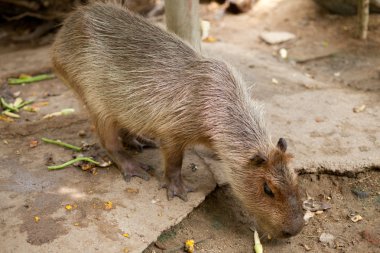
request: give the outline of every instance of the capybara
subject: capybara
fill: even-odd
[[[223,163],[223,169],[228,177],[232,190],[254,217],[258,228],[274,237],[289,237],[298,233],[303,227],[303,216],[296,175],[287,165],[292,156],[286,152],[287,146],[286,141],[280,138],[276,145],[272,143],[263,120],[261,107],[254,101],[239,74],[223,61],[206,58],[196,52],[185,42],[173,34],[167,32],[116,3],[95,3],[77,8],[64,22],[52,47],[52,60],[55,71],[64,82],[75,91],[86,106],[96,127],[101,143],[116,164],[127,181],[134,175],[148,180],[147,166],[136,161],[125,151],[120,138],[121,134],[128,136],[129,142],[137,146],[153,144],[148,139],[159,140],[165,166],[165,185],[169,199],[177,196],[185,200],[190,189],[183,181],[181,171],[184,149],[192,144],[203,144],[213,149]]]

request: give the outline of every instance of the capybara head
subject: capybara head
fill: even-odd
[[[262,233],[267,234],[274,238],[284,238],[293,236],[297,234],[302,230],[304,223],[302,205],[297,184],[297,176],[294,171],[288,168],[288,163],[292,156],[286,152],[287,146],[286,141],[282,138],[280,138],[275,148],[266,155],[259,153],[255,154],[250,160],[247,169],[247,173],[241,185],[237,187],[236,192],[254,218],[256,224],[256,228]]]

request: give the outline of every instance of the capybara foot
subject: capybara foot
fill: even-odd
[[[167,196],[168,200],[171,200],[176,196],[183,200],[183,201],[187,201],[188,200],[187,195],[188,192],[192,192],[193,190],[193,188],[186,185],[184,183],[181,177],[180,179],[172,180],[167,180],[167,182],[162,187],[167,189]]]
[[[139,177],[147,181],[150,179],[150,175],[146,172],[151,168],[149,166],[135,161],[127,161],[129,162],[125,162],[121,168],[121,172],[123,176],[125,181],[128,182],[130,181],[132,177]]]

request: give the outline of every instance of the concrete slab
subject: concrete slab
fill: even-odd
[[[98,160],[104,153],[100,148],[87,115],[73,93],[56,79],[30,85],[10,87],[5,85],[0,86],[0,96],[9,97],[14,91],[21,91],[21,97],[28,99],[34,98],[38,102],[47,102],[47,106],[41,106],[38,113],[21,112],[21,118],[11,123],[0,122],[0,231],[1,237],[0,244],[1,252],[124,252],[125,247],[131,252],[141,252],[165,230],[178,223],[203,201],[206,195],[214,189],[216,184],[206,165],[192,150],[187,150],[184,163],[184,179],[195,188],[195,193],[189,193],[189,201],[185,202],[176,198],[171,201],[166,200],[166,189],[160,189],[163,174],[159,150],[146,150],[141,154],[135,154],[138,160],[155,168],[150,181],[135,179],[128,183],[123,180],[121,175],[115,167],[97,170],[96,175],[71,167],[58,171],[48,171],[46,163],[52,160],[57,165],[72,158],[73,152],[59,147],[41,143],[41,137],[48,137],[79,145],[83,142],[95,144],[93,152]],[[48,47],[34,50],[37,61],[33,63],[33,50],[10,53],[0,58],[0,78],[4,78],[12,74],[39,72],[49,66]],[[43,120],[43,116],[64,108],[74,108],[76,112],[72,115]],[[39,140],[39,146],[32,148],[28,145],[31,140]],[[86,133],[86,137],[80,138],[77,133],[82,130]],[[194,172],[188,165],[195,163],[198,169]],[[106,203],[112,201],[112,208],[107,210]],[[73,206],[72,210],[65,210],[67,203]],[[123,233],[129,233],[129,238],[124,237]],[[39,217],[39,221],[35,222],[35,217]]]
[[[46,154],[53,152],[57,163],[70,158],[72,152],[54,146],[41,144],[33,149],[28,147],[28,136],[20,141],[13,140],[8,136],[1,135],[2,140],[7,139],[9,144],[1,142],[0,147],[0,182],[0,216],[1,252],[123,252],[123,248],[128,248],[130,252],[140,252],[158,237],[162,231],[178,223],[199,204],[203,201],[206,195],[215,188],[215,183],[210,172],[202,161],[190,149],[186,154],[184,165],[184,176],[186,181],[196,189],[195,193],[190,193],[188,203],[177,199],[169,202],[166,198],[166,190],[160,189],[160,179],[163,173],[160,164],[159,150],[148,150],[138,155],[138,160],[156,168],[154,175],[149,182],[134,178],[129,184],[123,180],[120,173],[114,168],[98,170],[97,176],[71,167],[60,171],[46,171]],[[63,132],[56,128],[51,130],[37,132],[32,136],[38,139],[41,133],[46,131],[50,136],[54,130],[58,136]],[[83,123],[73,120],[70,127],[76,124],[78,128],[83,128]],[[196,164],[198,168],[194,173],[189,166],[190,162]],[[112,209],[107,209],[105,205],[107,201],[112,201]],[[64,208],[68,204],[72,205],[73,209],[69,211]],[[123,233],[129,233],[129,238],[123,237]],[[41,220],[35,221],[36,216]]]
[[[132,252],[140,252],[164,230],[180,221],[215,187],[215,181],[206,167],[210,166],[218,183],[225,183],[219,163],[211,153],[203,153],[197,149],[197,155],[189,149],[185,163],[185,177],[198,189],[190,195],[190,201],[185,203],[177,199],[168,203],[164,190],[158,190],[162,170],[158,150],[149,150],[139,156],[140,160],[157,168],[149,183],[136,178],[129,184],[125,183],[115,168],[99,170],[96,176],[73,168],[52,172],[46,170],[46,157],[53,152],[53,160],[58,163],[69,159],[73,152],[41,144],[35,148],[30,148],[28,142],[46,136],[80,144],[77,136],[78,130],[85,130],[88,135],[84,140],[89,143],[97,142],[86,115],[80,112],[81,107],[72,94],[55,80],[42,83],[23,87],[1,87],[2,94],[22,90],[22,97],[33,97],[49,102],[49,106],[42,108],[38,114],[23,113],[21,121],[10,123],[0,122],[0,136],[2,141],[7,139],[8,143],[0,142],[0,221],[1,247],[4,252],[70,252],[74,251],[99,252],[121,252],[126,247]],[[340,89],[334,84],[326,84],[312,79],[289,64],[285,64],[272,56],[253,50],[244,50],[230,44],[216,43],[204,46],[204,50],[210,55],[225,58],[240,70],[250,86],[256,85],[252,91],[254,98],[263,102],[266,106],[268,126],[272,131],[274,140],[284,136],[289,142],[289,149],[296,157],[294,165],[296,169],[306,172],[325,170],[339,173],[356,172],[371,167],[379,167],[380,138],[378,129],[380,102],[378,95],[349,89]],[[49,65],[47,47],[26,53],[30,55],[36,54],[39,61],[24,57],[22,52],[0,57],[1,79],[12,73],[37,71]],[[74,107],[78,111],[74,115],[43,122],[40,116],[66,107]],[[352,107],[366,103],[367,109],[360,113],[353,113]],[[194,162],[199,168],[194,173],[186,166]],[[107,210],[103,204],[111,200],[114,208]],[[72,211],[65,210],[65,204],[77,205]],[[279,84],[270,83],[273,77],[279,80]],[[122,233],[130,233],[130,238],[123,237]],[[35,223],[34,216],[40,217],[40,221]],[[48,91],[52,96],[42,94]]]

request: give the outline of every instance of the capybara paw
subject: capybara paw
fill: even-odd
[[[176,195],[178,197],[184,201],[188,201],[187,193],[193,191],[193,188],[188,186],[184,184],[182,180],[177,180],[179,181],[169,181],[165,184],[162,187],[167,189],[167,196],[168,200],[172,200]]]
[[[143,179],[147,181],[150,179],[150,175],[146,172],[151,168],[148,165],[137,163],[133,164],[128,164],[128,166],[126,166],[122,167],[121,171],[124,179],[127,183],[128,182],[130,181],[132,177],[138,177]]]

